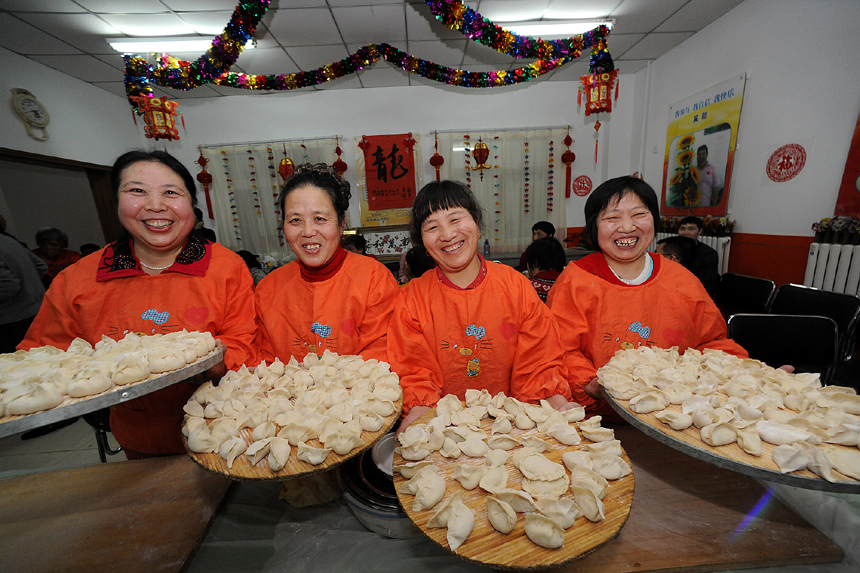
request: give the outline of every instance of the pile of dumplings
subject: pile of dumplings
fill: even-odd
[[[721,351],[688,349],[680,356],[677,347],[669,349],[641,347],[619,351],[597,374],[600,383],[616,400],[629,400],[629,407],[635,414],[649,414],[673,430],[681,432],[693,426],[698,429],[702,441],[719,452],[720,447],[735,444],[746,453],[760,457],[772,449],[763,443],[774,445],[769,456],[783,474],[806,469],[828,481],[837,481],[834,470],[854,480],[860,479],[860,398],[852,388],[821,385],[818,374],[801,373],[795,374],[772,368],[756,360],[739,358]]]
[[[578,407],[562,412],[555,411],[544,399],[539,405],[524,403],[500,393],[492,396],[485,390],[466,390],[466,406],[454,395],[446,395],[437,404],[435,417],[425,424],[412,424],[398,436],[399,445],[396,451],[406,462],[393,468],[407,481],[401,484],[400,493],[414,496],[412,512],[437,508],[427,523],[428,528],[447,528],[446,537],[451,551],[456,551],[466,540],[475,527],[476,511],[463,501],[464,492],[475,490],[480,491],[478,513],[486,516],[493,529],[505,536],[516,528],[519,513],[524,513],[524,533],[534,544],[551,549],[562,548],[566,531],[581,515],[594,523],[605,518],[604,497],[610,480],[617,480],[631,473],[631,468],[622,458],[622,448],[612,429],[601,427],[599,415],[584,421],[584,407]],[[442,503],[448,483],[439,470],[446,466],[453,466],[453,471],[442,470],[457,484],[455,493]],[[509,464],[520,473],[522,489],[509,488]],[[556,449],[555,441],[565,450],[560,464],[549,459],[543,452]],[[489,436],[480,425],[485,418],[493,418]],[[582,444],[582,436],[591,441],[583,450],[569,448]],[[533,430],[550,437],[552,441],[541,439]],[[514,428],[521,430],[519,438],[512,434]],[[445,460],[459,460],[452,465]]]
[[[105,336],[93,346],[83,339],[76,338],[65,351],[49,346],[0,355],[0,417],[30,414],[60,406],[67,398],[83,398],[102,393],[115,387],[127,385],[147,379],[150,375],[173,371],[195,362],[215,350],[216,342],[209,332],[188,332],[184,330],[163,335],[141,336],[129,332],[120,342]]]
[[[271,364],[261,363],[252,374],[244,364],[239,370],[227,372],[217,386],[209,382],[201,386],[184,407],[186,414],[182,432],[187,438],[188,449],[198,454],[219,454],[231,470],[236,458],[243,455],[255,466],[265,460],[270,472],[280,472],[288,463],[294,447],[296,460],[315,466],[324,463],[331,451],[341,456],[365,445],[362,432],[377,432],[399,412],[398,401],[402,396],[398,376],[390,371],[389,364],[373,359],[365,361],[360,356],[340,355],[327,350],[321,357],[309,352],[300,363],[293,356],[286,365],[277,359]],[[240,434],[246,427],[249,431],[250,441]]]

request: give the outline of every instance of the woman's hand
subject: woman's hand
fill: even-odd
[[[431,410],[433,408],[426,406],[414,406],[405,417],[404,417],[396,431],[396,435],[398,435],[402,432],[414,421],[425,413]]]
[[[587,395],[593,398],[598,399],[602,399],[600,385],[597,378],[593,378],[585,387],[584,390]]]
[[[784,365],[778,368],[792,374],[795,370],[794,366],[790,365]]]
[[[546,399],[549,404],[556,410],[561,412],[575,408],[580,407],[579,403],[568,401],[563,395],[555,395]]]

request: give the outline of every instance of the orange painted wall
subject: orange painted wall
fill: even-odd
[[[803,284],[809,249],[814,237],[773,235],[745,233],[733,233],[728,268],[729,272],[773,280],[777,286],[789,283]],[[567,237],[576,238],[584,227],[567,227]],[[567,246],[574,246],[574,242],[569,242]]]

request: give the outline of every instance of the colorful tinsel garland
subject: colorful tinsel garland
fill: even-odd
[[[291,74],[263,75],[233,73],[228,71],[236,61],[268,8],[271,0],[244,0],[238,4],[224,32],[213,40],[212,47],[196,61],[190,62],[164,55],[157,65],[151,65],[142,57],[130,54],[124,55],[126,66],[126,90],[134,111],[140,114],[137,102],[130,98],[141,96],[153,97],[152,84],[175,89],[190,90],[207,83],[242,89],[285,91],[313,86],[340,78],[370,66],[380,58],[410,73],[438,82],[462,87],[485,88],[519,84],[541,76],[579,57],[583,49],[591,48],[590,68],[592,72],[611,71],[614,65],[606,45],[607,27],[601,26],[584,34],[561,40],[545,41],[512,33],[494,24],[458,0],[425,0],[438,20],[450,29],[459,31],[472,40],[517,58],[538,58],[535,62],[517,69],[488,72],[471,72],[440,65],[413,56],[385,43],[364,46],[346,58],[310,71]]]

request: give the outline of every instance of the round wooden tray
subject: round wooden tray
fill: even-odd
[[[424,534],[447,550],[447,528],[427,528],[427,522],[454,493],[462,490],[464,503],[475,512],[475,525],[473,531],[455,553],[462,558],[497,569],[516,570],[538,570],[557,566],[584,557],[615,537],[628,519],[632,503],[635,483],[633,473],[609,483],[603,502],[605,506],[605,521],[591,522],[584,517],[578,518],[573,526],[565,531],[564,545],[557,549],[547,549],[533,543],[525,534],[523,514],[517,514],[517,526],[508,534],[503,534],[494,529],[488,520],[486,498],[489,494],[479,487],[466,491],[452,476],[457,465],[482,465],[485,458],[470,458],[464,454],[456,459],[447,459],[437,451],[426,458],[434,464],[438,472],[446,480],[446,492],[438,505],[419,512],[412,512],[413,496],[400,493],[400,486],[407,481],[395,470],[394,477],[395,489],[404,510]],[[510,434],[515,437],[538,436],[551,444],[552,449],[541,453],[553,461],[562,464],[562,454],[567,451],[585,450],[585,444],[592,443],[584,438],[580,445],[567,447],[535,429],[524,431],[515,427]],[[508,488],[522,489],[522,473],[509,461],[506,465],[509,475]],[[435,415],[435,409],[418,418],[417,423],[428,423]],[[480,426],[489,436],[493,419],[485,418]],[[393,465],[407,463],[396,452]],[[622,457],[630,465],[630,461],[625,451]],[[573,498],[569,491],[564,497]],[[512,455],[518,448],[509,451]]]
[[[67,397],[61,404],[51,409],[26,415],[6,416],[0,417],[0,438],[29,430],[92,412],[137,398],[185,380],[223,361],[223,349],[216,348],[208,354],[182,368],[170,372],[154,374],[141,381],[126,385],[117,385],[99,394],[78,398]]]
[[[860,482],[833,470],[834,477],[840,481],[831,483],[808,470],[799,471],[783,474],[772,460],[771,454],[776,446],[763,441],[763,456],[755,456],[747,453],[735,443],[717,447],[710,446],[701,440],[699,428],[692,426],[682,431],[676,431],[656,419],[653,414],[638,414],[630,410],[628,400],[616,400],[601,386],[602,394],[615,411],[633,426],[654,439],[694,458],[728,470],[744,474],[759,479],[814,490],[844,493],[860,493]],[[681,406],[670,404],[668,408],[680,412]],[[856,450],[852,447],[828,444],[835,447]]]
[[[266,457],[254,466],[244,453],[236,457],[230,469],[227,465],[227,461],[217,453],[202,454],[189,451],[186,438],[183,434],[183,443],[189,456],[202,467],[217,474],[237,480],[279,481],[293,479],[327,471],[368,449],[391,429],[399,417],[403,402],[401,397],[395,402],[396,412],[384,418],[382,427],[376,432],[363,431],[361,435],[364,444],[341,456],[332,450],[321,464],[313,465],[297,459],[298,448],[292,446],[288,463],[278,472],[271,472]],[[250,447],[253,442],[251,437],[252,429],[246,427],[240,431],[240,435]],[[322,448],[323,444],[317,438],[307,441],[308,446]],[[207,424],[213,421],[207,419]]]

